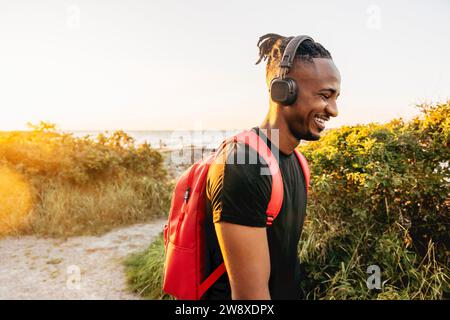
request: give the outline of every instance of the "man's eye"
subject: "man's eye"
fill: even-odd
[[[320,94],[320,96],[326,100],[329,98],[328,96],[324,94]]]

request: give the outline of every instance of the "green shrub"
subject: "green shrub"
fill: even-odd
[[[378,298],[421,299],[434,299],[443,298],[448,287],[449,274],[448,247],[450,232],[450,219],[448,203],[450,175],[448,164],[449,152],[450,107],[448,103],[434,106],[420,106],[422,115],[406,123],[401,120],[394,120],[387,124],[375,124],[343,127],[329,132],[321,140],[307,144],[301,148],[311,165],[311,191],[308,204],[308,215],[299,249],[305,277],[302,287],[306,298],[345,299]],[[381,268],[382,280],[386,282],[382,291],[368,290],[366,284],[366,267],[374,264]]]

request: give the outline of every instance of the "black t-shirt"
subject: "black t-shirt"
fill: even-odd
[[[266,227],[267,216],[266,211],[270,198],[272,187],[272,179],[270,175],[260,173],[268,171],[268,167],[262,157],[257,156],[257,152],[246,144],[239,142],[231,142],[223,152],[224,158],[211,164],[207,177],[206,188],[206,217],[205,221],[206,241],[205,245],[206,255],[206,264],[205,275],[210,275],[223,261],[214,226],[214,222],[223,221],[243,225],[257,227]],[[264,133],[256,127],[251,130],[259,134],[267,144],[278,161],[283,181],[284,195],[281,210],[271,226],[267,227],[267,231],[271,268],[269,283],[269,290],[272,299],[300,299],[300,264],[298,256],[298,245],[306,212],[306,187],[303,172],[294,152],[288,155],[284,154],[273,145]],[[213,300],[218,299],[231,299],[231,289],[226,272],[204,295],[203,299]],[[245,162],[240,160],[245,155]],[[257,163],[249,160],[257,159]]]

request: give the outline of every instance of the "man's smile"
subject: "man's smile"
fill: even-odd
[[[314,117],[314,121],[316,125],[320,130],[321,131],[325,129],[325,122],[329,120],[329,117],[322,115],[315,115]]]

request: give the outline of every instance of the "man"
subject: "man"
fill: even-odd
[[[207,176],[206,262],[207,260],[206,275],[211,272],[224,260],[227,272],[204,294],[204,299],[300,299],[300,266],[297,249],[306,212],[306,189],[304,176],[299,163],[293,151],[301,140],[318,140],[327,120],[338,115],[336,100],[340,92],[340,75],[328,51],[321,45],[311,40],[307,40],[302,42],[296,51],[293,65],[286,76],[294,80],[299,88],[296,100],[291,105],[282,105],[270,99],[268,113],[260,126],[252,129],[265,140],[278,161],[283,181],[284,193],[282,207],[272,226],[266,227],[266,210],[270,199],[272,186],[271,176],[262,174],[261,168],[266,165],[262,159],[255,165],[247,162],[243,164],[235,160],[242,154],[249,160],[257,152],[241,142],[233,143],[222,151],[224,161],[213,161]],[[267,60],[266,79],[269,90],[271,81],[280,74],[279,64],[288,43],[294,37],[284,37],[274,34],[268,34],[259,38],[260,60]],[[277,139],[271,139],[275,131],[278,135]]]

